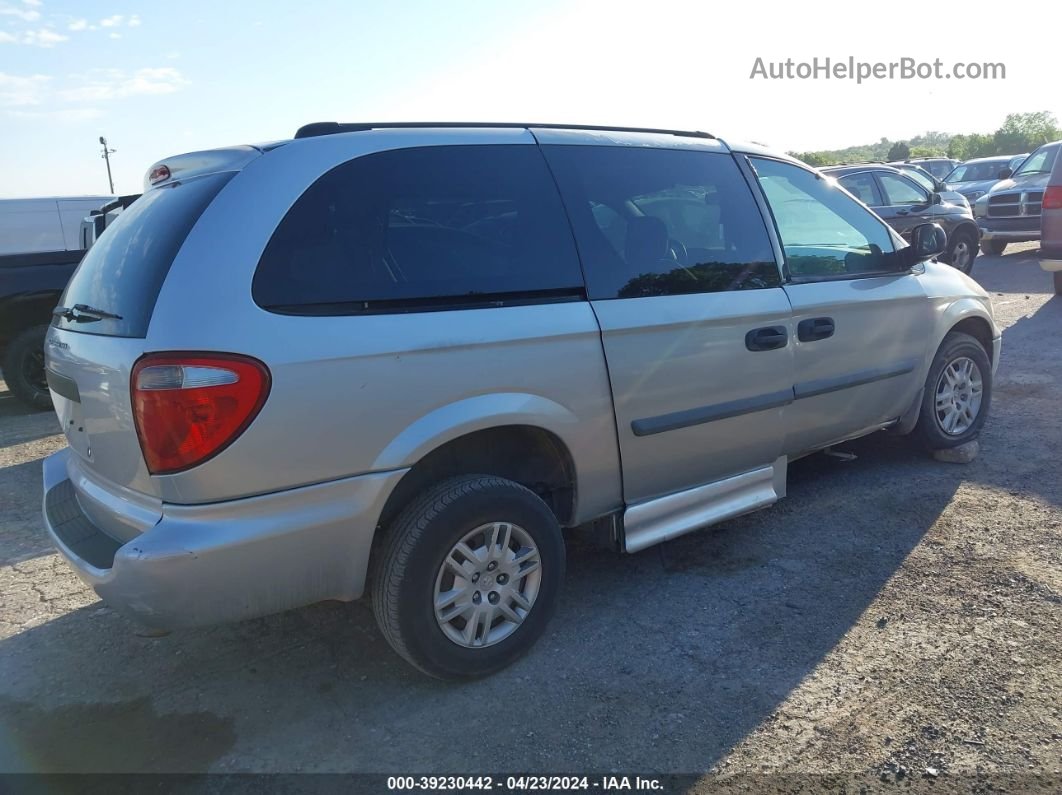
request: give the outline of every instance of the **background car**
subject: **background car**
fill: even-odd
[[[971,271],[978,249],[978,231],[969,208],[945,201],[938,193],[930,192],[898,169],[887,165],[851,165],[822,168],[821,172],[838,180],[841,185],[871,208],[896,231],[909,241],[911,231],[921,223],[932,222],[939,223],[948,235],[947,251],[941,259],[965,273]]]
[[[920,166],[933,175],[936,179],[942,179],[961,162],[953,158],[939,157],[926,157],[922,158],[910,158],[904,161],[907,164],[912,164]]]
[[[996,183],[974,203],[974,215],[981,233],[981,251],[995,255],[1002,254],[1008,243],[1040,240],[1041,228],[1041,205],[1062,141],[1056,141],[1042,145],[1028,156],[1013,175]]]
[[[956,166],[943,181],[949,190],[957,192],[965,197],[971,205],[991,188],[998,181],[1009,177],[1026,158],[1028,153],[1012,156],[1002,156],[971,159]]]

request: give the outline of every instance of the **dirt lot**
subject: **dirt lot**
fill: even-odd
[[[881,434],[844,447],[859,457],[850,463],[817,454],[792,466],[789,497],[773,508],[626,558],[573,543],[564,601],[547,636],[528,658],[489,680],[457,686],[427,680],[400,662],[377,632],[367,605],[327,604],[243,624],[150,638],[96,600],[53,553],[39,524],[40,458],[62,446],[53,415],[26,413],[0,388],[0,771],[338,771],[482,773],[486,771],[716,773],[725,787],[798,787],[796,774],[859,773],[874,785],[972,785],[1018,790],[1062,787],[1062,383],[1062,305],[1025,245],[1004,256],[979,258],[974,274],[992,293],[1004,330],[1003,357],[980,457],[969,466],[934,463],[903,440]]]

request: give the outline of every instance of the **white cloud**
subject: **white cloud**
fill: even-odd
[[[4,31],[0,31],[0,44],[7,43],[17,43],[17,38],[9,33]]]
[[[72,109],[60,109],[44,111],[10,111],[8,115],[14,118],[36,120],[44,119],[62,122],[73,123],[96,119],[102,116],[104,112],[95,108],[76,108]]]
[[[130,73],[117,69],[108,69],[96,70],[80,86],[60,91],[59,96],[62,100],[72,102],[95,102],[111,100],[140,95],[159,95],[172,93],[180,90],[190,82],[175,68],[167,67],[143,68]]]
[[[87,20],[83,19],[76,19],[68,24],[68,29],[71,31],[81,31],[87,29],[88,25]]]
[[[0,5],[0,15],[11,16],[18,18],[25,22],[34,22],[40,19],[41,13],[35,10],[16,7],[5,4]]]
[[[139,15],[133,14],[129,19],[127,23],[128,27],[138,27],[142,24]]]
[[[21,0],[26,5],[36,7],[40,7],[42,4],[42,0]]]
[[[113,32],[109,34],[109,38],[114,39],[120,39],[122,38],[122,34],[114,32]]]
[[[0,107],[22,107],[39,105],[47,91],[51,80],[49,76],[39,74],[26,76],[12,75],[0,72]]]
[[[117,14],[110,17],[100,20],[99,24],[103,27],[115,27],[121,25],[125,19],[124,15]]]
[[[52,47],[56,44],[68,40],[68,36],[57,33],[53,30],[46,28],[42,28],[37,30],[29,30],[23,33],[20,40],[22,44],[32,46],[48,48]]]

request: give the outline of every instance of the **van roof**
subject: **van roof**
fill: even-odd
[[[488,122],[360,122],[356,123],[316,122],[301,126],[294,135],[296,139],[343,133],[358,132],[380,129],[407,129],[430,128],[456,129],[465,128],[510,128],[580,130],[605,132],[648,133],[714,139],[715,135],[702,131],[692,131],[655,128],[546,123]]]

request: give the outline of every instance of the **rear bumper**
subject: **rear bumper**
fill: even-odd
[[[154,526],[124,544],[102,532],[81,509],[68,470],[68,449],[44,459],[44,523],[53,541],[76,572],[106,603],[152,627],[165,629],[218,623],[256,617],[329,599],[350,601],[363,593],[372,539],[385,500],[406,470],[377,473],[261,496],[205,505],[163,505],[162,516]]]
[[[1056,243],[1058,235],[1051,237],[1051,243],[1042,242],[1039,257],[1039,262],[1042,269],[1049,272],[1057,272],[1062,271],[1062,247]]]

